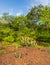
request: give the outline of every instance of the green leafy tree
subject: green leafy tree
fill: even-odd
[[[13,24],[12,22],[12,27],[16,30],[22,29],[26,26],[27,18],[23,16],[20,16],[15,18]]]

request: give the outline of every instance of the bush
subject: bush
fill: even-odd
[[[9,42],[14,42],[14,37],[13,36],[9,36],[7,37],[6,37],[2,40]]]

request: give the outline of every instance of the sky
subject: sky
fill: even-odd
[[[41,4],[45,6],[46,5],[50,6],[50,0],[0,0],[0,16],[2,16],[2,14],[6,12],[10,14],[11,15],[18,16],[22,15],[26,15],[33,6]]]

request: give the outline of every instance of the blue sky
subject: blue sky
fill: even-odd
[[[30,9],[32,7],[36,5],[41,4],[45,6],[45,5],[49,5],[50,4],[50,0],[0,0],[0,16],[5,12],[9,12],[10,15],[17,15],[18,16],[22,14],[22,15],[26,15]]]

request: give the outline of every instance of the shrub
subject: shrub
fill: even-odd
[[[2,40],[9,42],[14,42],[14,37],[13,36],[9,36],[7,37],[6,37]]]

